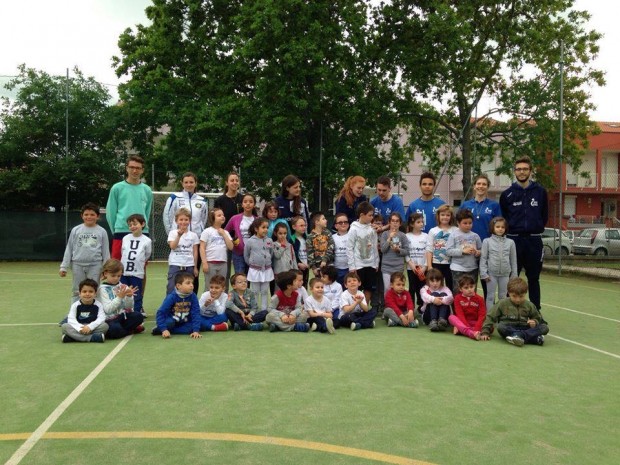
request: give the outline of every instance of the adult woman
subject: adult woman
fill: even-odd
[[[368,199],[363,193],[366,183],[366,181],[364,177],[358,175],[347,178],[336,202],[336,214],[341,213],[346,214],[350,224],[354,221],[358,219],[356,212],[358,206],[361,202],[368,201]]]
[[[295,175],[288,175],[282,180],[281,189],[281,194],[277,197],[274,200],[278,208],[279,218],[286,219],[290,227],[290,220],[296,216],[301,216],[306,222],[306,224],[310,224],[310,214],[306,200],[301,197],[301,182]]]
[[[230,172],[227,176],[224,189],[224,193],[215,200],[214,207],[219,208],[224,212],[225,218],[224,228],[232,216],[243,212],[242,204],[243,196],[239,193],[240,185],[240,180],[238,174],[234,172]]]

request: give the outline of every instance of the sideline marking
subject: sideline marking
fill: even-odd
[[[563,307],[557,306],[551,304],[541,303],[542,305],[559,309],[565,310],[567,311],[576,313],[589,316],[606,320],[618,323],[620,323],[620,320],[615,319],[601,316],[585,312],[583,312]]]
[[[344,455],[398,465],[434,465],[433,463],[367,450],[341,446],[325,443],[276,437],[226,433],[192,432],[164,431],[140,431],[134,432],[128,431],[122,432],[47,432],[42,435],[42,439],[184,439],[243,442],[248,443],[283,446]],[[18,434],[0,434],[0,440],[11,440],[22,439],[27,436],[27,432]]]
[[[6,323],[4,324],[0,324],[0,327],[7,327],[28,326],[41,326],[54,325],[58,326],[58,323],[14,323],[10,324]]]
[[[542,279],[539,281],[544,282],[551,282],[549,283],[564,285],[564,286],[568,285],[572,287],[582,287],[587,289],[591,289],[599,291],[618,293],[620,292],[620,290],[612,289],[600,288],[591,286],[587,286],[582,284],[576,283],[571,283],[569,284],[564,282],[551,280],[549,279]]]
[[[587,345],[568,339],[549,333],[547,336],[555,338],[581,347],[601,353],[617,359],[620,359],[620,355],[615,354]]]
[[[43,422],[34,432],[30,434],[26,440],[4,465],[17,465],[38,442],[55,422],[99,374],[133,337],[133,334],[122,340],[104,359],[56,408]]]

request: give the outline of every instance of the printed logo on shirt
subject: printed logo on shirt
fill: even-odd
[[[533,207],[537,207],[538,205],[538,201],[537,203],[536,199],[532,199],[531,202],[531,206]]]

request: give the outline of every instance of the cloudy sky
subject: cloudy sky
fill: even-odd
[[[111,57],[118,54],[117,41],[120,34],[126,28],[145,21],[144,8],[149,4],[149,0],[27,0],[3,0],[2,5],[3,26],[0,30],[0,43],[4,45],[0,57],[0,84],[4,83],[17,73],[17,65],[22,64],[54,74],[64,75],[68,69],[78,66],[86,76],[93,76],[99,81],[109,85],[110,92],[115,96],[118,80],[111,68]],[[617,56],[617,45],[620,41],[620,28],[616,27],[620,9],[619,0],[576,0],[576,8],[589,10],[592,16],[590,26],[604,33],[597,64],[598,68],[605,70],[607,83],[605,88],[590,89],[592,99],[598,108],[591,116],[597,121],[620,121],[620,61]],[[6,89],[0,89],[0,95],[7,95]]]

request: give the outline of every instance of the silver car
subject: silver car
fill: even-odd
[[[562,239],[561,250],[560,247],[560,233],[558,229],[550,228],[545,228],[542,236],[543,248],[545,255],[557,255],[561,252],[562,255],[569,255],[572,251],[572,245],[569,237],[563,230],[562,235]]]
[[[583,230],[575,238],[573,244],[573,250],[575,254],[586,254],[602,256],[613,255],[620,255],[620,229],[616,228],[588,228]]]

